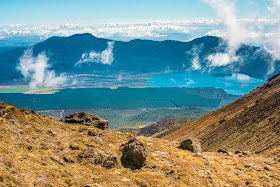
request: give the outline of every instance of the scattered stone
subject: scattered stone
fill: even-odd
[[[93,140],[93,142],[99,145],[103,146],[104,145],[103,141],[99,138],[97,138]]]
[[[228,152],[227,155],[229,156],[233,156],[234,155],[233,152]]]
[[[76,144],[71,144],[70,147],[71,150],[80,150],[80,146]]]
[[[270,169],[266,166],[263,168],[268,171],[271,171],[271,169]]]
[[[75,163],[74,159],[69,155],[65,154],[63,157],[64,161],[70,163]]]
[[[166,175],[171,175],[175,173],[175,171],[173,170],[168,170],[170,171],[166,171]]]
[[[97,136],[102,135],[97,132],[93,130],[89,130],[88,133],[89,136]]]
[[[124,167],[128,167],[132,169],[139,169],[144,166],[146,162],[147,152],[145,147],[143,143],[140,141],[136,139],[131,139],[130,141],[123,145],[122,146],[122,150],[121,150],[123,154],[121,158],[121,161]]]
[[[33,148],[32,145],[28,145],[27,148],[29,150],[31,150]]]
[[[252,184],[252,182],[250,181],[246,181],[245,184],[248,185]]]
[[[235,154],[240,154],[242,152],[238,151],[235,151]]]
[[[179,148],[184,150],[188,150],[194,153],[201,153],[202,151],[200,141],[195,138],[190,138],[188,139],[187,139],[182,142],[181,143],[179,147]]]
[[[117,166],[117,158],[111,151],[105,150],[101,150],[94,148],[85,148],[82,153],[78,155],[78,159],[81,161],[85,160],[85,159],[89,161],[94,164],[99,165],[108,169],[112,168]]]
[[[86,184],[85,187],[106,187],[100,184]]]
[[[249,164],[244,165],[244,167],[252,170],[258,171],[259,169],[260,168],[256,165],[252,163],[247,163]]]
[[[242,154],[246,156],[251,155],[251,152],[249,151],[243,151]]]
[[[52,130],[49,130],[47,133],[52,136],[55,136],[57,133]]]
[[[221,153],[226,153],[227,155],[228,152],[226,150],[220,149],[216,152]]]
[[[51,156],[51,159],[56,162],[62,165],[66,165],[65,164],[58,156]]]
[[[207,162],[212,163],[214,162],[210,159],[211,158],[202,153],[198,153],[194,156],[200,157],[206,160]]]
[[[96,115],[91,114],[84,112],[78,112],[80,113],[76,113],[66,116],[64,120],[67,123],[74,123],[81,124],[89,126],[93,126],[98,128],[104,130],[108,129],[109,125],[109,121],[106,120]]]
[[[270,182],[269,177],[266,175],[264,175],[259,178],[262,179],[266,181],[266,182]]]
[[[208,170],[197,170],[196,173],[197,171],[198,175],[204,178],[208,178],[212,184],[214,181],[213,180],[212,173]]]

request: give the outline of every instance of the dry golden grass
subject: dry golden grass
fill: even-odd
[[[229,156],[221,153],[205,153],[202,155],[197,155],[188,151],[180,150],[176,142],[170,142],[166,140],[142,137],[138,137],[146,146],[148,154],[146,166],[139,170],[132,170],[121,165],[120,159],[122,154],[119,147],[134,136],[131,134],[125,134],[108,130],[103,131],[94,127],[71,124],[67,124],[53,117],[43,116],[27,110],[22,110],[0,102],[5,115],[0,116],[0,186],[84,186],[88,185],[97,186],[188,186],[245,186],[246,182],[252,186],[272,186],[280,185],[279,176],[279,163],[269,158],[262,157],[257,155],[239,157],[238,155]],[[89,162],[85,161],[80,162],[76,157],[81,153],[83,148],[94,147],[103,150],[109,150],[116,154],[118,158],[118,166],[111,169],[107,169]],[[97,136],[88,136],[88,130],[93,130],[98,132],[103,135]],[[270,171],[263,169],[266,165]]]

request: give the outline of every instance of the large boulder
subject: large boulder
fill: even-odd
[[[93,126],[98,128],[104,130],[108,129],[109,125],[109,121],[106,120],[96,115],[91,114],[84,112],[78,112],[80,113],[76,113],[66,116],[64,120],[67,123],[74,123],[81,124],[89,126]]]
[[[188,150],[194,153],[200,153],[202,152],[201,145],[198,139],[194,138],[191,138],[187,139],[181,142],[180,146],[179,147],[179,148],[184,150]]]
[[[121,158],[122,165],[125,167],[127,167],[133,169],[139,169],[144,166],[146,162],[147,152],[145,147],[143,143],[140,141],[136,139],[131,139],[130,141],[123,145],[121,150],[123,154]]]
[[[99,165],[108,169],[112,168],[117,166],[117,156],[110,151],[108,150],[101,150],[94,148],[86,148],[88,149],[84,149],[82,153],[78,155],[78,156],[79,161],[82,161],[87,160],[94,164]]]

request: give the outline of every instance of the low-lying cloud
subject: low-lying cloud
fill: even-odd
[[[200,59],[199,54],[200,54],[202,49],[204,46],[203,44],[198,46],[193,46],[191,50],[192,51],[190,51],[186,53],[193,56],[191,63],[191,67],[187,70],[201,70],[202,68],[201,64],[200,63]]]
[[[211,67],[217,67],[226,66],[232,63],[233,62],[234,62],[238,61],[239,57],[233,54],[227,53],[215,53],[217,54],[212,54],[207,57],[207,60],[211,62],[209,65]]]
[[[113,42],[108,42],[108,48],[101,52],[97,52],[93,51],[88,53],[83,53],[81,58],[76,64],[76,66],[85,63],[100,63],[106,65],[111,65],[113,63],[114,59],[114,55],[113,51],[114,47],[114,42],[112,41]]]
[[[67,81],[67,77],[66,76],[62,74],[58,76],[56,75],[55,71],[49,69],[51,66],[48,62],[49,59],[44,52],[35,57],[33,56],[33,52],[32,48],[28,48],[30,49],[25,50],[23,55],[20,57],[19,62],[17,68],[21,73],[28,82],[29,80],[29,85],[31,89],[35,89],[43,87],[54,87],[59,86],[63,84]]]
[[[267,40],[268,42],[264,47],[264,48],[267,52],[271,54],[273,59],[269,62],[269,64],[266,77],[272,76],[275,71],[276,60],[280,60],[280,25],[278,24],[276,28],[275,28],[270,32],[272,33],[270,38]],[[270,6],[267,6],[268,10],[274,15],[280,19],[280,14],[279,16],[280,8],[280,0],[272,0]]]
[[[239,58],[236,54],[237,51],[240,47],[242,43],[246,41],[247,35],[246,37],[247,32],[245,28],[241,22],[236,16],[235,7],[233,3],[227,0],[201,0],[201,1],[210,5],[215,11],[217,15],[221,21],[224,27],[222,32],[224,33],[222,36],[225,41],[226,41],[227,45],[225,53],[221,53],[213,54],[208,57],[208,59],[211,63],[210,64],[211,67],[223,66],[228,65],[240,59]]]

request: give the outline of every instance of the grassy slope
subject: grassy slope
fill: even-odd
[[[173,128],[180,125],[180,124],[185,123],[191,120],[193,120],[193,118],[187,118],[180,120],[172,119],[168,119],[162,120],[158,122],[153,124],[140,126],[132,127],[126,127],[118,129],[117,130],[117,131],[126,133],[130,133],[134,134],[138,136],[144,136],[148,137],[166,130],[169,129]]]
[[[121,156],[120,146],[131,138],[132,134],[123,134],[108,130],[103,131],[87,126],[71,124],[66,124],[52,117],[39,115],[33,112],[26,110],[21,110],[13,106],[0,102],[1,112],[5,115],[0,117],[0,186],[84,186],[88,184],[108,186],[214,186],[239,186],[243,185],[247,182],[253,186],[262,185],[279,185],[279,163],[275,163],[272,159],[254,155],[239,157],[235,155],[227,156],[223,154],[213,153],[207,153],[203,156],[197,156],[190,152],[177,149],[177,145],[165,140],[141,137],[137,137],[145,143],[148,153],[147,166],[139,170],[133,170],[125,168],[121,165],[119,160]],[[119,164],[116,168],[106,169],[100,166],[92,164],[86,161],[80,162],[77,160],[77,156],[83,149],[88,147],[93,147],[103,150],[105,149],[113,152],[117,155]],[[90,129],[103,133],[100,137],[87,136],[87,131]],[[80,148],[80,150],[70,150],[71,143]],[[70,163],[63,160],[66,157],[72,159],[75,163]],[[263,168],[269,163],[269,171]]]
[[[84,111],[98,115],[110,121],[110,129],[115,129],[123,127],[142,125],[155,123],[161,120],[166,119],[175,119],[192,118],[196,118],[204,115],[212,111],[212,110],[201,107],[184,107],[186,108],[174,109],[169,108],[165,109],[157,108],[159,109],[148,109],[144,110],[139,109],[123,110],[102,110],[88,109],[84,110]],[[56,110],[52,111],[38,111],[39,113],[49,115],[60,118],[62,110]],[[62,116],[66,116],[75,112],[79,112],[82,110],[76,109],[71,110],[67,110],[63,111]]]
[[[267,154],[275,154],[280,155],[279,149],[280,141],[280,120],[279,116],[280,102],[280,77],[278,74],[267,83],[234,102],[216,111],[210,113],[202,117],[182,125],[178,128],[167,131],[156,136],[157,137],[161,137],[168,140],[182,140],[188,137],[196,137],[201,140],[204,150],[209,151],[215,151],[220,148],[248,150],[255,152],[263,152]]]
[[[121,127],[151,124],[155,123],[161,120],[168,119],[175,119],[192,118],[196,118],[204,115],[210,112],[212,110],[199,107],[184,107],[186,108],[178,109],[157,109],[153,111],[144,112],[140,114],[131,116],[124,117],[120,116],[102,116],[110,121],[112,126],[111,129],[116,129]]]

